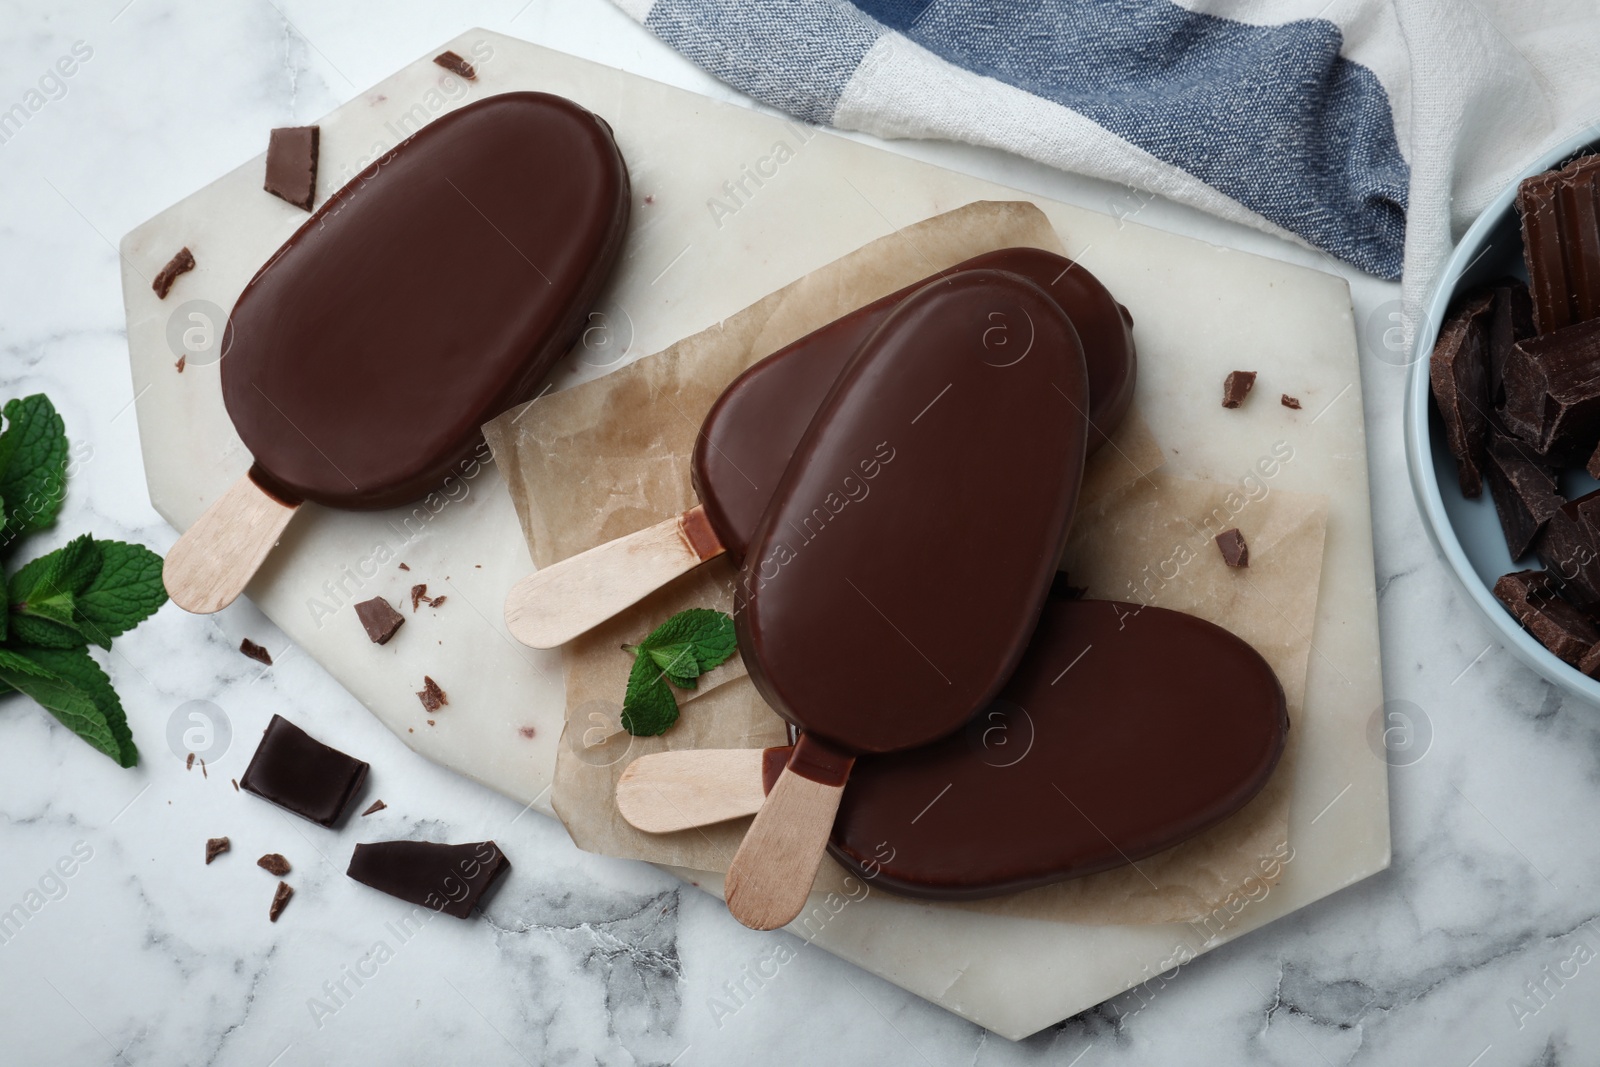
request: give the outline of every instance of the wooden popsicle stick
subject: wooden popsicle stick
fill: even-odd
[[[518,581],[506,597],[505,618],[513,637],[532,648],[554,648],[596,626],[688,571],[725,551],[706,519],[703,506],[697,505],[681,515],[564,559]]]
[[[703,826],[757,813],[766,798],[763,777],[764,749],[702,749],[661,752],[642,756],[625,769],[616,786],[616,803],[625,820],[637,829],[651,833],[666,833]]]
[[[210,614],[225,608],[240,594],[267,556],[299,506],[285,503],[262,489],[247,472],[216,500],[180,537],[165,557],[162,580],[172,601],[191,613]]]
[[[776,929],[793,920],[803,909],[814,882],[842,795],[845,783],[825,784],[799,775],[790,767],[785,768],[767,797],[735,855],[727,873],[724,889],[727,905],[736,919],[747,927],[760,930]]]

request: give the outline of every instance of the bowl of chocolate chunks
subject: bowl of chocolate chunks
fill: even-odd
[[[1415,494],[1430,534],[1472,600],[1519,658],[1561,688],[1600,704],[1600,147],[1592,130],[1540,158],[1488,206],[1459,242],[1428,299],[1417,334],[1406,407],[1407,454]]]

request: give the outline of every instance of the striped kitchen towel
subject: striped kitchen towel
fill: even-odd
[[[805,120],[892,138],[940,138],[997,147],[1046,163],[1159,194],[1299,240],[1384,278],[1430,276],[1462,228],[1530,157],[1600,116],[1600,85],[1592,61],[1600,51],[1600,7],[1593,0],[1034,0],[614,0],[664,41],[735,88]]]

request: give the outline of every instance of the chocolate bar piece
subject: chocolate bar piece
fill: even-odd
[[[1249,553],[1247,544],[1242,534],[1236,527],[1216,536],[1215,541],[1227,566],[1234,568],[1243,568],[1249,566]]]
[[[265,190],[306,211],[311,211],[314,202],[319,151],[319,126],[272,129],[270,134],[266,162]]]
[[[370,766],[320,742],[275,713],[241,780],[240,787],[324,827],[333,827],[363,785]]]
[[[191,270],[197,265],[191,251],[185,246],[166,263],[152,281],[152,288],[160,299],[165,299],[178,276]]]
[[[1504,406],[1504,369],[1514,344],[1534,335],[1531,299],[1526,285],[1517,279],[1505,279],[1491,285],[1490,290],[1494,303],[1488,325],[1489,381],[1489,397],[1494,409]]]
[[[1534,447],[1546,461],[1558,466],[1582,464],[1589,459],[1600,439],[1600,319],[1527,339],[1515,345],[1506,363],[1504,383],[1507,398],[1503,413],[1507,428]]]
[[[494,841],[454,845],[413,841],[389,841],[357,844],[346,874],[351,878],[400,899],[464,919],[511,866]]]
[[[1584,156],[1557,170],[1536,175],[1521,182],[1517,198],[1535,322],[1539,334],[1550,333],[1600,316],[1600,156]]]
[[[1457,461],[1460,489],[1465,496],[1476,499],[1481,493],[1484,452],[1489,421],[1489,370],[1487,322],[1493,307],[1493,296],[1485,294],[1472,299],[1444,323],[1431,356],[1430,379],[1433,394],[1445,428],[1447,445]]]
[[[441,67],[470,81],[476,80],[476,72],[474,67],[461,56],[453,51],[448,50],[433,58],[433,62]]]
[[[1600,631],[1588,617],[1555,593],[1556,584],[1545,572],[1526,570],[1502,576],[1494,585],[1494,594],[1535,638],[1564,661],[1575,666],[1600,640]]]
[[[1581,609],[1590,611],[1600,609],[1600,530],[1600,490],[1563,504],[1548,516],[1544,529],[1534,538],[1533,547],[1545,569],[1546,581],[1566,599]]]
[[[1553,470],[1541,462],[1531,448],[1491,427],[1483,472],[1490,489],[1512,559],[1519,560],[1527,554],[1547,521],[1565,502],[1558,492]]]
[[[403,616],[394,609],[382,596],[355,604],[355,611],[369,638],[373,643],[381,645],[386,644],[405,621]]]
[[[1239,407],[1253,388],[1258,373],[1254,371],[1236,371],[1228,373],[1225,379],[1222,406],[1231,409]]]

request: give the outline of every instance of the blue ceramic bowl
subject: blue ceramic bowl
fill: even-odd
[[[1446,446],[1443,426],[1430,398],[1429,359],[1446,311],[1457,297],[1500,276],[1526,277],[1519,218],[1513,204],[1521,178],[1545,171],[1586,150],[1600,146],[1592,129],[1532,162],[1525,171],[1484,210],[1449,257],[1424,306],[1424,318],[1416,334],[1405,408],[1406,452],[1414,493],[1430,536],[1468,595],[1504,643],[1517,657],[1552,683],[1600,705],[1600,682],[1567,665],[1528,634],[1493,596],[1491,587],[1502,574],[1540,565],[1532,555],[1520,562],[1511,559],[1487,486],[1478,500],[1465,499],[1459,488],[1456,462]],[[1581,469],[1561,474],[1560,490],[1567,499],[1600,486]]]

